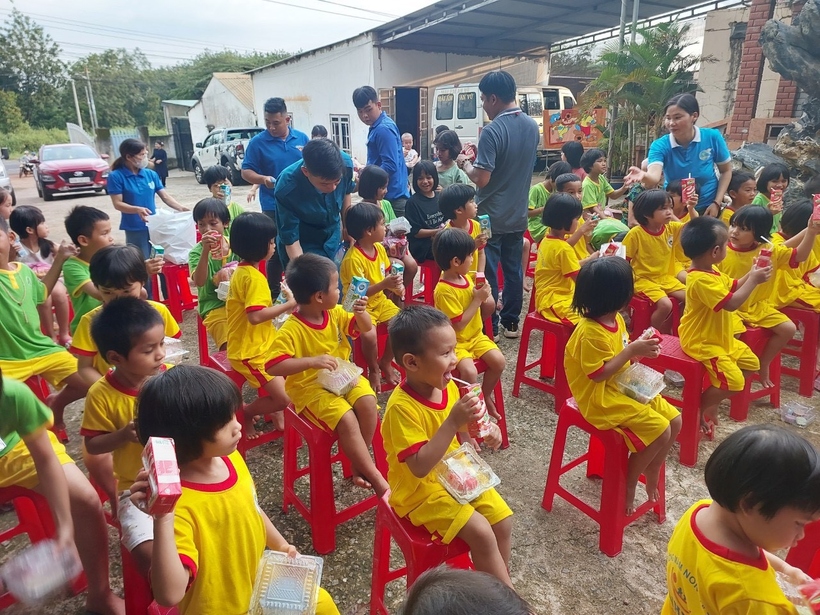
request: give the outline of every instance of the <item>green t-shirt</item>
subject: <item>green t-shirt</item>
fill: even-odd
[[[46,299],[46,288],[31,269],[24,264],[15,262],[10,264],[15,270],[0,269],[0,360],[18,361],[45,356],[66,350],[40,332],[40,322],[37,307]]]
[[[8,453],[25,437],[35,432],[41,428],[50,426],[53,421],[52,411],[36,397],[32,391],[24,383],[8,378],[2,378],[2,394],[0,394],[0,458]]]
[[[388,223],[396,218],[396,216],[391,203],[387,200],[381,200],[380,205],[384,215],[385,219],[385,223]]]
[[[764,207],[768,209],[770,199],[764,194],[759,192],[754,198],[751,205]],[[780,220],[783,216],[782,211],[773,215],[773,225],[771,231],[772,235],[780,230]]]
[[[240,214],[245,212],[244,208],[236,202],[231,202],[228,208],[231,220],[233,220]]]
[[[451,167],[445,170],[438,169],[439,185],[440,187],[445,188],[450,185],[457,184],[461,184],[472,185],[467,174],[454,163]]]
[[[213,283],[212,277],[223,267],[223,263],[221,259],[214,259],[208,252],[208,273],[206,282],[204,286],[198,286],[198,312],[203,318],[212,310],[224,306],[226,303],[218,299],[216,292],[216,287]],[[201,259],[203,247],[200,241],[191,250],[189,254],[189,274],[192,277]],[[237,262],[241,259],[231,252],[225,262]]]
[[[582,186],[582,205],[584,209],[590,208],[598,205],[605,208],[607,200],[607,195],[614,191],[605,177],[600,175],[597,184],[588,176],[583,179]]]
[[[529,194],[528,209],[532,210],[541,208],[545,206],[547,201],[550,196],[550,192],[544,187],[543,183],[538,183],[530,189]],[[534,241],[538,244],[542,240],[548,229],[542,222],[542,217],[540,215],[536,217],[528,217],[528,229]]]
[[[82,260],[77,257],[71,257],[63,264],[63,278],[71,300],[74,311],[74,317],[70,324],[70,333],[73,335],[83,315],[101,304],[100,301],[84,292],[82,290],[86,283],[90,282],[89,263]]]

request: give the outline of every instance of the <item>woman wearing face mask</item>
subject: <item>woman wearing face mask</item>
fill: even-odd
[[[150,255],[150,244],[147,223],[148,218],[155,213],[155,193],[167,205],[177,211],[188,211],[181,205],[166,191],[160,178],[155,171],[148,169],[148,159],[146,147],[142,142],[136,139],[126,139],[119,147],[120,156],[115,160],[108,178],[107,188],[114,207],[122,213],[120,229],[125,231],[126,242],[139,248],[147,260]],[[151,296],[150,286],[146,286],[149,296]]]

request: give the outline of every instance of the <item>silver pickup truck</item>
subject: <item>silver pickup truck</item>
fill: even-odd
[[[243,183],[241,176],[242,162],[247,144],[250,139],[266,129],[259,127],[247,127],[245,128],[218,128],[211,131],[202,143],[195,143],[195,152],[192,158],[192,164],[197,182],[202,184],[204,170],[214,165],[221,165],[227,168],[231,173],[231,181],[235,186]]]

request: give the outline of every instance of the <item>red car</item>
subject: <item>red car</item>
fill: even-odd
[[[40,148],[38,157],[35,161],[35,181],[39,195],[46,201],[52,201],[55,194],[63,194],[74,192],[93,191],[101,194],[107,187],[107,178],[110,170],[109,165],[92,147],[82,144],[60,144],[56,145],[45,145]]]

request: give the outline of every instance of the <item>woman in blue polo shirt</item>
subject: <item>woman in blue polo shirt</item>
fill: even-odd
[[[695,97],[689,93],[676,95],[669,100],[664,111],[665,124],[670,133],[655,140],[650,146],[648,160],[648,170],[644,172],[636,167],[630,167],[629,178],[642,182],[645,188],[657,187],[663,177],[666,182],[691,177],[695,178],[698,197],[697,212],[717,217],[732,174],[731,156],[721,133],[713,128],[700,128],[695,125],[699,115],[699,106]],[[716,166],[719,176],[715,171]]]

